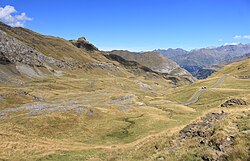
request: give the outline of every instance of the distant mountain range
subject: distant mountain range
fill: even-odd
[[[166,50],[162,49],[155,50],[152,52],[156,52],[161,54],[170,59],[178,56],[181,56],[189,54],[189,52],[183,49],[179,48],[175,49],[170,48]]]
[[[154,52],[157,52],[174,61],[180,65],[182,67],[188,71],[194,76],[197,77],[197,73],[201,74],[204,69],[209,69],[211,66],[216,65],[220,65],[225,64],[246,58],[247,58],[250,52],[250,44],[238,44],[236,45],[225,45],[218,47],[208,48],[194,49],[196,50],[187,51],[179,48],[175,49],[171,49],[163,50],[162,49],[154,50]],[[211,69],[209,72],[204,72],[205,75],[201,76],[201,78],[206,78],[208,73],[209,74],[213,73]]]

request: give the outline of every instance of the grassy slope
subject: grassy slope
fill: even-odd
[[[80,49],[76,47],[70,42],[64,39],[56,37],[42,35],[40,34],[24,28],[12,28],[0,22],[0,29],[4,31],[10,35],[25,43],[30,46],[34,48],[38,51],[46,55],[46,56],[53,57],[60,60],[69,60],[67,61],[77,60],[81,62],[86,63],[96,61],[96,59],[102,61],[107,61],[107,59],[99,52],[98,51],[88,52],[84,50]]]
[[[166,84],[165,80],[158,78],[150,79],[146,80],[142,77],[135,78],[127,77],[113,77],[105,76],[101,78],[96,75],[85,74],[72,77],[64,77],[64,79],[54,78],[29,82],[26,87],[19,88],[18,90],[30,91],[32,94],[44,97],[46,101],[54,103],[59,102],[67,103],[72,101],[80,103],[80,105],[90,105],[95,114],[90,116],[87,109],[80,113],[73,112],[74,110],[66,112],[45,113],[41,115],[33,116],[27,115],[27,111],[20,111],[11,114],[5,119],[0,119],[1,129],[0,138],[2,151],[0,153],[1,159],[20,160],[18,159],[31,160],[39,158],[42,160],[144,160],[152,160],[160,156],[182,159],[189,158],[194,153],[201,153],[190,147],[189,153],[185,153],[186,149],[192,143],[185,143],[183,147],[171,155],[164,153],[164,148],[173,137],[177,137],[178,131],[182,129],[185,125],[190,123],[206,113],[213,111],[219,111],[219,104],[231,97],[243,98],[249,102],[250,91],[246,88],[249,84],[249,80],[236,79],[241,83],[232,83],[236,78],[231,76],[227,71],[228,77],[222,85],[206,92],[202,95],[197,103],[191,105],[191,108],[186,106],[176,104],[168,105],[163,103],[171,98],[176,101],[181,101],[187,99],[187,92],[190,97],[195,90],[205,85],[209,86],[213,84],[224,74],[218,73],[207,79],[198,82],[191,86],[187,86],[173,90],[171,88],[171,84]],[[135,99],[130,103],[121,102],[114,105],[109,102],[127,95],[133,95]],[[225,111],[231,113],[233,119],[240,115],[243,109],[247,111],[249,107],[233,109],[234,107]],[[9,92],[10,93],[15,92],[18,88],[11,86],[5,86],[0,88],[1,93]],[[155,91],[144,89],[139,86],[138,81],[149,84]],[[244,143],[239,143],[236,148],[241,148],[244,156]],[[237,74],[230,65],[221,71],[231,68],[232,73]],[[143,102],[144,106],[138,106],[136,102]],[[119,110],[120,106],[129,108],[125,110]],[[25,101],[35,101],[30,98],[26,99],[22,96]],[[26,102],[15,102],[19,106]],[[240,75],[245,73],[239,71]],[[229,122],[233,120],[228,117]],[[9,102],[10,106],[14,102]],[[245,120],[238,120],[241,122]]]
[[[206,113],[220,110],[218,106],[230,97],[239,97],[244,99],[249,102],[249,80],[245,79],[239,79],[235,76],[249,75],[249,60],[245,60],[225,67],[220,71],[209,78],[190,85],[172,89],[173,85],[168,81],[159,77],[149,77],[142,75],[137,77],[120,67],[121,72],[115,73],[105,69],[92,69],[88,71],[75,70],[71,72],[63,77],[55,77],[31,80],[22,86],[8,85],[0,85],[0,95],[4,95],[4,99],[0,98],[1,110],[18,107],[24,105],[49,103],[51,109],[59,107],[68,111],[46,112],[42,112],[42,114],[32,115],[29,113],[37,110],[21,110],[5,115],[5,118],[0,120],[1,129],[0,134],[0,160],[36,160],[34,159],[46,160],[153,160],[160,155],[168,156],[163,152],[167,142],[172,140],[172,135],[176,136],[183,127]],[[225,74],[228,74],[226,81],[219,87],[206,91],[197,102],[189,107],[177,104],[164,104],[168,100],[179,102],[187,100],[202,86],[210,86]],[[226,111],[232,114],[232,119],[242,114],[242,109],[235,108],[231,108]],[[133,99],[112,103],[110,103],[125,96],[132,96]],[[42,97],[46,102],[39,102],[32,97],[32,95]],[[75,106],[87,106],[80,112],[76,112]],[[140,86],[141,81],[150,86],[152,90]],[[187,150],[188,146],[184,146],[179,152],[183,155]],[[85,60],[89,61],[93,59],[89,54]],[[27,90],[31,95],[19,94]],[[178,157],[183,160],[182,155],[176,156],[171,154],[170,157]],[[40,50],[47,49],[45,44]],[[140,101],[144,104],[141,106],[137,105]],[[244,149],[243,142],[239,146]],[[244,110],[250,110],[248,105]],[[83,52],[79,48],[79,55]],[[66,40],[61,40],[67,44]],[[54,46],[52,50],[57,50]],[[232,121],[229,116],[228,121]],[[62,50],[59,45],[58,49]],[[36,41],[40,41],[38,37]],[[244,120],[238,120],[244,122]]]
[[[207,79],[198,82],[192,85],[183,87],[167,92],[167,96],[163,95],[156,97],[146,97],[148,102],[155,103],[164,102],[164,99],[169,98],[176,101],[182,101],[188,99],[187,92],[190,97],[194,91],[204,85],[209,86],[215,83],[222,75],[227,74],[228,77],[225,82],[218,87],[205,92],[196,103],[191,105],[191,110],[185,106],[177,105],[165,105],[159,106],[159,109],[169,109],[174,110],[169,118],[175,120],[180,123],[172,124],[165,124],[164,128],[167,132],[158,133],[158,135],[153,135],[149,139],[130,147],[126,147],[116,149],[115,146],[111,149],[104,148],[101,150],[84,150],[62,151],[52,155],[47,156],[42,159],[49,160],[79,160],[83,159],[90,160],[98,160],[98,158],[102,160],[153,160],[158,157],[164,157],[168,160],[199,160],[199,157],[206,155],[211,156],[216,155],[209,147],[199,148],[198,145],[194,144],[195,140],[185,141],[182,146],[173,152],[167,153],[164,149],[164,147],[168,146],[174,139],[178,137],[177,132],[182,128],[184,124],[187,124],[209,112],[213,111],[214,112],[222,110],[219,107],[221,103],[230,98],[242,98],[248,102],[250,102],[250,92],[249,88],[250,80],[244,79],[238,79],[233,76],[240,75],[248,75],[249,71],[249,59],[235,64],[231,64],[225,67],[219,72]],[[242,107],[231,107],[224,110],[229,115],[215,125],[216,130],[215,137],[225,136],[230,130],[236,137],[237,142],[221,156],[221,159],[236,160],[238,159],[245,160],[249,157],[247,151],[248,143],[250,138],[245,134],[240,131],[245,130],[250,130],[248,119],[249,119],[249,105]],[[240,66],[246,66],[241,70],[237,69]],[[177,110],[183,108],[182,107],[187,110]],[[150,109],[151,115],[154,111]]]
[[[215,73],[211,76],[205,80],[201,80],[190,85],[185,86],[177,88],[178,89],[172,89],[168,95],[170,100],[172,101],[183,102],[187,100],[192,96],[194,92],[199,90],[202,86],[206,86],[209,87],[215,83],[215,82],[223,76],[227,76],[226,80],[220,85],[218,89],[215,90],[219,91],[222,87],[221,91],[225,90],[224,88],[228,89],[230,88],[232,93],[232,89],[236,89],[235,91],[237,94],[237,88],[239,93],[241,89],[242,90],[249,90],[249,79],[238,79],[237,76],[250,76],[250,60],[248,59],[242,61],[230,64],[221,69],[220,71]],[[206,93],[212,93],[215,89],[211,90]],[[209,98],[211,97],[206,97]]]
[[[161,65],[162,64],[167,64],[174,67],[179,66],[176,63],[171,60],[168,59],[161,55],[157,53],[152,52],[138,53],[130,52],[128,51],[117,50],[110,52],[110,53],[118,55],[122,57],[127,60],[134,61],[135,61],[147,67],[151,68],[155,68]]]
[[[34,116],[30,116],[28,111],[18,111],[7,115],[7,118],[0,120],[0,123],[2,128],[0,137],[1,143],[1,157],[7,159],[15,159],[20,158],[29,159],[57,151],[61,149],[71,149],[71,145],[66,144],[72,144],[72,149],[75,146],[87,146],[100,145],[104,146],[128,143],[147,136],[147,135],[157,133],[165,130],[166,126],[171,127],[179,123],[174,119],[170,118],[170,114],[159,109],[148,106],[137,106],[137,102],[141,102],[146,103],[145,98],[150,97],[154,97],[162,93],[161,89],[173,85],[167,83],[164,79],[146,80],[143,78],[132,79],[120,77],[111,78],[106,76],[100,79],[95,78],[95,75],[82,75],[81,78],[76,78],[64,77],[64,79],[54,78],[43,80],[29,82],[26,87],[18,88],[11,86],[0,87],[0,93],[5,95],[6,99],[0,100],[2,105],[0,109],[7,109],[11,107],[17,107],[29,103],[40,103],[35,101],[29,96],[25,96],[21,95],[17,97],[15,94],[21,91],[28,91],[33,95],[43,97],[48,102],[55,103],[55,107],[58,106],[56,103],[70,103],[66,106],[72,106],[75,104],[69,102],[77,102],[81,105],[91,105],[91,109],[95,112],[94,115],[88,115],[88,108],[81,113],[77,113],[73,110],[65,112],[45,113],[41,115]],[[110,103],[111,101],[131,94],[134,98],[131,103],[126,103],[122,102],[115,104]],[[146,83],[154,89],[154,92],[140,87],[138,81]],[[129,107],[125,110],[120,110],[119,107]],[[15,150],[15,155],[10,154]],[[191,113],[188,109],[186,113]],[[130,127],[131,121],[134,122]],[[7,92],[10,93],[7,97]],[[64,146],[60,147],[61,143]],[[42,142],[48,142],[47,144]]]

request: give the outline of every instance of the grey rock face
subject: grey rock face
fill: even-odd
[[[114,68],[115,67],[112,63],[100,62],[92,62],[94,63],[90,63],[86,64],[87,67],[87,65],[95,68],[96,67],[104,69],[105,68]]]
[[[9,63],[13,64],[20,63],[25,64],[31,66],[42,67],[40,66],[46,67],[45,63],[54,65],[60,68],[73,67],[77,66],[77,62],[70,62],[58,60],[51,57],[46,56],[43,54],[30,47],[24,43],[8,35],[0,29],[0,63],[3,64],[9,64]]]
[[[228,100],[222,104],[221,103],[221,107],[227,107],[235,105],[247,105],[246,101],[245,101],[241,99],[238,99],[235,98]]]
[[[11,63],[15,64],[14,63],[18,62],[34,66],[42,66],[44,62],[40,61],[44,58],[43,57],[40,53],[37,52],[33,49],[27,46],[21,42],[16,39],[9,36],[4,32],[0,30],[0,59],[2,62]]]
[[[152,87],[147,84],[140,82],[139,83],[140,87],[144,89],[151,90],[153,90]]]
[[[185,139],[196,137],[201,137],[206,138],[212,136],[214,132],[212,131],[214,130],[210,128],[217,122],[217,121],[222,119],[225,115],[225,113],[210,113],[212,114],[208,114],[203,118],[201,119],[202,121],[198,123],[191,124],[187,126],[183,129],[180,132],[180,137],[184,138]]]
[[[0,110],[0,119],[1,119],[8,116],[13,113],[19,111],[24,110],[27,115],[32,116],[39,115],[47,113],[52,113],[65,112],[69,112],[69,111],[77,113],[83,113],[86,108],[88,111],[87,115],[97,113],[89,107],[91,106],[89,105],[82,105],[82,104],[77,102],[73,102],[69,101],[70,102],[58,103],[43,103],[29,104],[22,106],[14,108],[4,109],[5,110]]]
[[[98,51],[98,48],[97,48],[92,44],[87,41],[85,37],[81,37],[77,40],[70,40],[71,43],[75,46],[79,48],[81,48],[85,49],[89,51]]]
[[[126,101],[128,103],[132,103],[134,99],[134,96],[132,95],[128,95],[126,96],[125,96],[121,98],[120,98],[110,101],[110,104],[114,104]]]

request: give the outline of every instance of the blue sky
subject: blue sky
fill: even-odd
[[[75,39],[79,37],[84,36],[100,49],[106,50],[117,49],[125,49],[135,51],[141,51],[157,49],[178,48],[191,49],[212,46],[219,46],[228,43],[250,43],[250,0],[40,0],[0,0],[0,10],[8,5],[14,7],[16,12],[10,13],[14,20],[2,16],[2,21],[15,22],[11,25],[23,25],[30,29],[43,34],[57,36],[67,39]]]

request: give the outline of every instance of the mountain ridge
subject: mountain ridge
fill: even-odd
[[[185,77],[191,81],[192,82],[196,81],[196,79],[192,77],[190,73],[189,73],[185,70],[181,68],[178,64],[173,61],[169,59],[168,59],[162,55],[155,52],[132,52],[125,50],[114,50],[106,53],[110,54],[114,54],[122,57],[127,60],[131,61],[135,61],[149,68],[154,71],[165,74],[181,76]]]
[[[172,81],[173,80],[176,85],[176,80],[187,82],[187,80],[180,78],[183,75],[174,75],[179,79],[174,79],[162,75],[151,70],[145,70],[146,67],[140,64],[136,64],[132,65],[128,63],[123,64],[115,59],[111,59],[106,56],[104,52],[101,51],[91,43],[87,41],[85,37],[81,37],[76,40],[66,40],[61,38],[50,36],[45,36],[27,29],[18,27],[19,28],[13,28],[0,22],[0,47],[1,51],[0,56],[0,61],[1,65],[0,71],[4,77],[0,78],[6,82],[11,82],[14,80],[13,75],[21,77],[31,79],[44,78],[42,77],[55,76],[70,75],[74,72],[77,76],[77,70],[79,73],[87,72],[91,75],[95,73],[102,75],[110,75],[111,71],[113,76],[130,75],[134,75],[148,77],[156,77]],[[4,70],[7,66],[11,66],[12,70]]]
[[[238,58],[244,59],[244,55],[248,54],[250,51],[250,44],[243,44],[239,43],[241,44],[230,45],[230,44],[226,45],[218,46],[220,47],[207,48],[195,49],[188,52],[188,51],[177,49],[159,50],[154,50],[156,51],[163,54],[170,59],[171,59],[188,71],[194,76],[197,77],[196,73],[200,70],[207,69],[209,69],[211,66],[220,64],[220,65],[224,64],[224,65],[230,62],[232,62]],[[205,75],[201,77],[204,78],[210,75],[209,74]],[[247,57],[246,55],[245,58]]]

